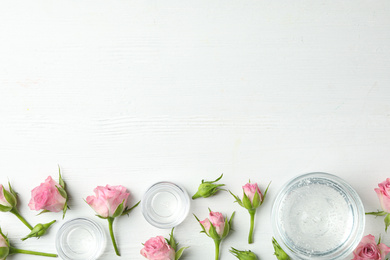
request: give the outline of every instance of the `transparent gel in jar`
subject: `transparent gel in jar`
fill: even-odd
[[[56,235],[56,247],[59,257],[65,260],[96,260],[104,251],[106,244],[106,239],[104,231],[100,225],[90,219],[82,218],[77,218],[66,222],[61,226]]]
[[[185,189],[178,185],[171,182],[158,182],[150,187],[145,193],[141,202],[141,206],[142,212],[146,220],[152,225],[159,228],[166,229],[174,227],[180,224],[187,216],[190,208],[190,199]]]
[[[365,222],[365,215],[363,205],[356,191],[347,183],[339,177],[325,173],[309,173],[297,177],[285,184],[277,196],[273,206],[271,219],[275,237],[281,246],[292,259],[319,259],[334,260],[345,259],[353,251],[360,241],[363,235]]]

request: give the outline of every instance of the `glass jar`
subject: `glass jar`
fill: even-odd
[[[145,193],[141,202],[141,209],[145,218],[149,223],[158,228],[167,229],[177,226],[185,219],[189,212],[190,206],[190,199],[185,189],[178,185],[171,182],[158,182],[151,186]]]
[[[89,219],[83,218],[75,218],[77,219],[70,220],[66,222],[61,226],[56,235],[56,247],[59,257],[65,260],[96,260],[104,251],[106,244],[105,232],[99,224]]]
[[[272,225],[275,237],[285,252],[293,259],[318,259],[334,260],[345,259],[356,247],[362,238],[365,224],[365,211],[361,200],[357,193],[349,184],[339,177],[327,173],[315,172],[299,176],[291,180],[284,185],[278,194],[274,202],[271,215]]]

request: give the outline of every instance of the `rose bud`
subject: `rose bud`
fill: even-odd
[[[65,214],[68,208],[68,197],[67,193],[65,189],[65,183],[62,178],[61,173],[59,173],[59,183],[53,180],[51,176],[47,177],[44,183],[42,183],[31,191],[31,199],[28,205],[31,210],[38,210],[36,211],[42,210],[40,214],[48,212],[58,212],[63,211],[63,219],[65,216]]]
[[[20,214],[17,209],[17,194],[12,188],[10,183],[8,183],[9,185],[9,191],[6,190],[3,185],[0,184],[0,211],[3,212],[9,212],[13,214],[19,218],[31,231],[33,228]]]
[[[9,245],[8,240],[2,233],[0,228],[0,260],[5,260],[6,258],[9,254]]]
[[[368,259],[373,260],[384,260],[386,256],[390,251],[390,248],[383,244],[379,241],[378,244],[375,241],[375,237],[371,235],[366,235],[368,236],[363,237],[361,241],[356,248],[353,253],[354,257],[352,260],[364,260]]]
[[[205,198],[209,197],[213,195],[220,190],[224,190],[218,187],[225,186],[225,184],[213,184],[216,182],[220,180],[223,176],[223,174],[220,174],[222,175],[215,180],[213,181],[206,181],[202,180],[200,186],[199,184],[198,190],[192,197],[192,199],[200,198],[201,197]]]
[[[277,241],[273,237],[272,242],[274,248],[274,252],[275,250],[274,254],[277,258],[279,260],[290,260],[290,258],[280,246]]]
[[[249,250],[247,251],[241,251],[236,249],[232,247],[229,251],[235,256],[239,259],[242,260],[256,260],[258,259],[256,255],[257,254],[255,254]]]
[[[10,245],[8,238],[2,232],[1,227],[0,230],[0,260],[5,260],[9,254],[10,255],[11,255],[19,253],[24,254],[36,255],[50,257],[57,257],[57,255],[56,254],[52,254],[25,250],[18,249],[11,246]]]
[[[256,209],[262,205],[266,196],[270,183],[267,187],[263,195],[260,190],[256,182],[253,184],[249,182],[250,183],[248,183],[242,187],[243,191],[243,199],[241,200],[238,196],[234,195],[231,191],[229,191],[239,205],[247,209],[250,215],[250,229],[248,239],[248,243],[253,243],[253,236],[254,224]]]
[[[219,258],[220,243],[229,233],[231,229],[231,223],[235,213],[234,211],[229,221],[226,216],[225,219],[222,214],[218,212],[212,212],[209,208],[209,218],[204,219],[206,220],[201,221],[194,215],[197,220],[200,224],[204,233],[213,239],[215,244],[215,260],[218,260]]]
[[[27,239],[32,237],[36,237],[38,238],[44,235],[49,227],[54,223],[57,221],[55,220],[54,220],[50,222],[45,224],[38,224],[31,230],[30,234],[25,237],[21,239],[23,241]]]
[[[368,212],[365,214],[370,215],[381,216],[385,216],[384,220],[385,224],[385,230],[387,233],[387,230],[390,225],[390,178],[388,178],[383,182],[378,184],[379,188],[375,188],[375,192],[377,193],[378,198],[379,198],[382,209],[382,211],[372,212]]]
[[[154,237],[145,242],[144,247],[140,252],[142,256],[150,260],[178,260],[182,256],[183,252],[187,247],[183,247],[177,250],[178,243],[176,243],[173,234],[173,229],[172,229],[169,240],[165,239],[161,236]]]
[[[120,255],[115,239],[113,229],[113,223],[115,218],[129,213],[133,209],[141,203],[139,202],[132,207],[131,208],[125,207],[130,193],[127,192],[125,187],[121,186],[122,185],[114,186],[106,185],[105,187],[99,186],[94,189],[95,196],[87,196],[86,201],[97,214],[98,217],[108,220],[111,239],[116,253],[119,257]]]

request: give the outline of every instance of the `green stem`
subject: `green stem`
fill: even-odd
[[[219,253],[221,240],[214,240],[215,246],[215,260],[218,260],[219,258]]]
[[[25,254],[36,255],[50,257],[58,257],[58,255],[56,254],[45,253],[33,251],[20,249],[15,248],[11,247],[10,248],[10,254],[14,254],[18,253]]]
[[[251,244],[253,243],[253,237],[254,225],[255,215],[256,211],[249,211],[250,215],[250,230],[248,238],[248,243]]]
[[[113,223],[115,218],[110,217],[108,218],[109,226],[109,230],[111,238],[115,251],[116,255],[120,256],[120,255],[116,242],[114,235],[113,228]]]
[[[33,228],[20,214],[16,208],[13,208],[10,212],[12,213],[20,219],[18,220],[21,220],[31,231]]]

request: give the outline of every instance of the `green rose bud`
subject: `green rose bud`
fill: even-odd
[[[239,259],[242,260],[258,260],[257,255],[250,251],[251,250],[245,251],[241,251],[236,249],[232,247],[229,251],[235,256]]]
[[[198,190],[192,197],[192,199],[200,198],[201,197],[206,198],[211,196],[215,194],[217,191],[221,190],[223,190],[218,187],[225,186],[225,184],[213,184],[216,182],[220,180],[223,176],[223,174],[221,174],[221,176],[215,180],[213,181],[206,181],[202,180],[202,183],[199,185]]]
[[[274,255],[276,256],[278,260],[290,260],[290,258],[283,250],[275,239],[274,237],[272,240],[272,243],[275,251]]]
[[[38,238],[42,236],[46,233],[48,228],[54,223],[57,221],[55,220],[52,221],[52,222],[44,224],[38,224],[31,230],[30,234],[29,234],[25,237],[21,239],[23,241],[27,239],[32,237],[36,237]]]

